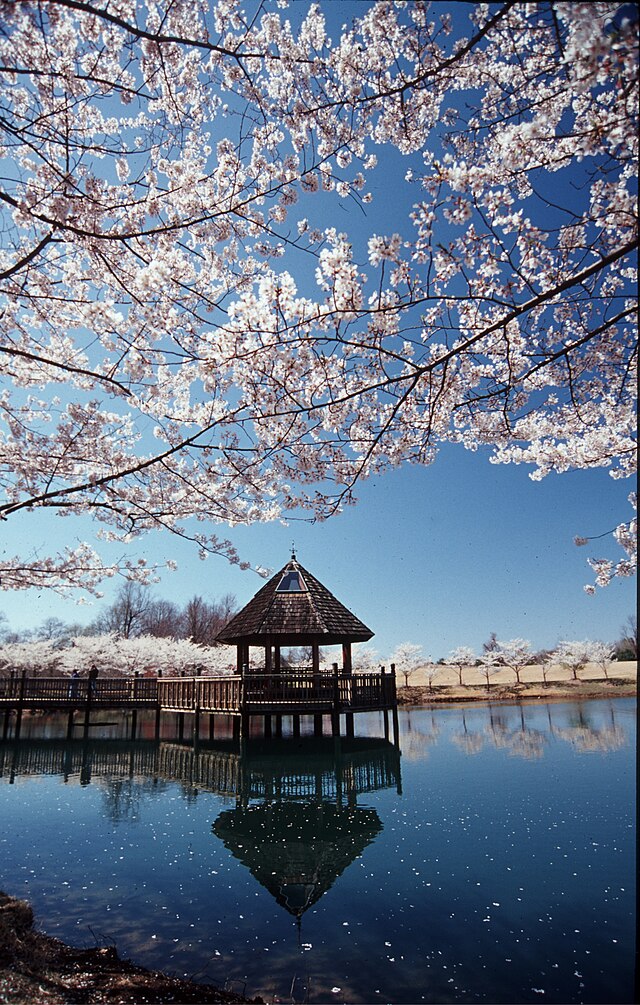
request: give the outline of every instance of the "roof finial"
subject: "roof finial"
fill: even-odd
[[[295,543],[296,542],[292,542],[291,547],[291,560],[294,561],[296,560]]]

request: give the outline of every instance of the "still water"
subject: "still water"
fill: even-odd
[[[415,709],[400,714],[400,750],[385,741],[378,715],[356,717],[356,739],[251,742],[242,755],[229,744],[202,744],[198,751],[172,742],[117,741],[64,742],[64,721],[34,719],[21,742],[0,744],[0,889],[30,900],[40,928],[78,946],[115,943],[121,955],[146,966],[262,996],[268,1002],[345,1002],[632,1003],[635,935],[635,699],[609,701]]]

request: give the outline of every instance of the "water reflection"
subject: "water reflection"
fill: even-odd
[[[54,741],[52,722],[36,724],[51,738],[0,744],[0,861],[5,862],[0,886],[30,899],[43,929],[75,945],[93,942],[93,931],[117,942],[122,954],[153,968],[200,975],[222,986],[229,977],[266,1001],[440,1003],[540,1001],[589,1005],[632,1001],[635,901],[633,858],[635,846],[634,781],[635,701],[615,701],[475,705],[405,710],[400,713],[402,754],[380,739],[267,741],[240,748],[218,741],[195,748],[174,742]],[[373,714],[358,721],[358,728],[380,736],[380,720]]]
[[[540,716],[540,707],[533,704],[488,706],[481,720],[476,719],[475,709],[460,709],[460,728],[452,733],[451,740],[467,755],[479,754],[487,745],[504,750],[511,756],[532,760],[542,759],[551,739],[566,741],[579,753],[608,752],[619,749],[628,743],[627,732],[617,721],[613,703],[608,703],[608,721],[602,721],[601,712],[595,719],[584,703],[564,703],[560,706],[546,705],[546,722]],[[481,721],[481,728],[476,724]]]
[[[212,826],[213,833],[222,840],[225,846],[272,895],[281,906],[298,919],[329,890],[335,881],[379,834],[382,824],[375,809],[356,806],[357,795],[392,786],[401,791],[399,750],[387,742],[351,741],[310,742],[293,760],[285,745],[257,747],[242,759],[241,781],[238,787],[236,808],[222,812]]]

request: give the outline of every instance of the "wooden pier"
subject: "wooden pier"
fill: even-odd
[[[283,736],[283,718],[290,716],[293,735],[300,736],[300,716],[313,716],[315,736],[323,736],[323,718],[330,718],[332,736],[340,736],[342,718],[347,738],[354,736],[354,714],[378,710],[383,713],[385,740],[390,736],[389,714],[392,718],[394,742],[398,744],[398,724],[395,674],[383,672],[352,673],[337,669],[323,672],[302,668],[276,673],[266,673],[252,668],[250,673],[213,677],[144,678],[136,675],[128,678],[54,678],[15,676],[0,679],[0,712],[4,713],[2,739],[19,739],[23,714],[27,712],[68,712],[67,736],[72,737],[76,725],[81,725],[85,738],[92,724],[92,715],[100,711],[131,712],[131,738],[135,739],[138,710],[155,711],[155,738],[159,738],[163,714],[176,714],[179,740],[184,739],[186,717],[189,717],[190,734],[195,742],[199,738],[202,716],[209,716],[209,738],[214,739],[216,716],[232,717],[234,739],[249,737],[251,719],[262,718],[265,738]]]

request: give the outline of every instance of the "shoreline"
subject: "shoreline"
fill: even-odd
[[[120,958],[114,946],[83,948],[74,947],[35,929],[33,911],[28,902],[0,892],[0,1003],[7,1005],[102,1005],[163,1005],[169,1003],[235,1005],[265,1005],[261,997],[250,998],[204,983],[177,978],[161,972],[149,970]]]
[[[515,672],[507,668],[500,668],[495,671],[489,685],[477,667],[423,666],[411,670],[405,678],[401,671],[396,671],[398,706],[437,706],[454,703],[498,702],[581,700],[637,696],[637,661],[621,661],[610,664],[606,670],[594,664],[587,664],[580,672],[580,676],[575,679],[569,670],[560,666],[546,667],[534,664],[521,668],[519,681],[515,680]]]
[[[501,684],[483,685],[443,685],[431,688],[427,685],[402,685],[397,688],[398,707],[435,707],[452,704],[501,703],[518,703],[524,701],[574,701],[628,697],[637,697],[637,682],[628,679],[611,677],[601,680],[550,682],[546,685],[542,682],[526,682],[507,685]]]

